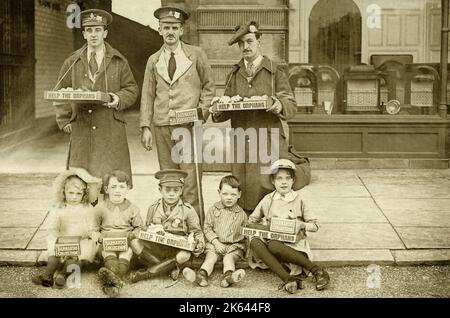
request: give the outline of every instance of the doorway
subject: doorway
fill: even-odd
[[[362,20],[360,11],[357,5],[351,0],[319,0],[317,4],[312,9],[309,20],[309,62],[313,64],[324,64],[336,66],[340,68],[345,65],[353,65],[361,63],[361,34]]]

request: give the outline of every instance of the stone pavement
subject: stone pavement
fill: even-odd
[[[301,191],[308,200],[310,209],[314,209],[321,225],[320,231],[309,235],[316,261],[326,266],[361,265],[375,264],[390,265],[450,264],[450,170],[374,170],[314,170],[312,184]],[[31,266],[42,263],[45,259],[45,248],[46,222],[52,198],[52,182],[57,173],[64,169],[67,144],[67,136],[58,134],[23,144],[16,148],[0,152],[0,264]],[[136,125],[129,125],[128,133],[134,174],[135,189],[130,192],[130,199],[139,206],[144,218],[149,204],[158,198],[157,183],[153,175],[158,169],[155,151],[147,154],[140,146]],[[217,200],[217,186],[224,173],[206,173],[202,181],[206,208]],[[136,119],[136,114],[130,114],[131,122]]]

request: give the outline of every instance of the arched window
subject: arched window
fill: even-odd
[[[360,64],[361,60],[361,14],[356,4],[351,0],[319,0],[317,4],[312,9],[309,21],[309,62],[316,64],[345,65],[351,65]]]

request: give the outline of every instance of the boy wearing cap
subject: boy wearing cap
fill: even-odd
[[[149,207],[146,222],[146,226],[161,224],[165,231],[176,235],[185,236],[193,235],[196,242],[194,252],[190,252],[178,249],[177,248],[139,240],[133,241],[131,246],[140,261],[148,267],[131,273],[128,280],[132,283],[152,278],[170,272],[173,279],[177,280],[180,272],[179,265],[184,264],[190,260],[192,254],[197,257],[204,251],[205,245],[205,241],[197,213],[191,205],[183,201],[182,196],[183,188],[187,174],[185,171],[173,169],[156,172],[155,176],[159,181],[159,190],[162,197]]]
[[[197,182],[196,173],[199,173],[200,183],[202,171],[200,164],[197,171],[192,156],[188,162],[179,162],[178,158],[171,158],[172,149],[176,146],[176,141],[172,139],[172,134],[175,129],[182,128],[189,130],[192,137],[192,124],[170,126],[170,119],[176,111],[192,109],[198,109],[204,119],[208,119],[210,103],[215,93],[215,86],[211,70],[205,53],[201,48],[185,44],[180,39],[184,32],[183,25],[190,15],[179,8],[169,7],[164,7],[155,11],[154,16],[159,19],[159,33],[163,36],[164,43],[161,49],[149,58],[146,69],[143,86],[140,113],[141,141],[144,148],[148,151],[152,150],[154,137],[157,148],[159,165],[161,170],[170,169],[178,169],[186,171],[187,175],[183,193],[184,199],[194,207],[196,212],[200,214],[200,188]]]
[[[236,27],[234,36],[229,42],[230,47],[237,42],[243,57],[239,63],[234,65],[233,69],[226,79],[225,96],[234,96],[238,95],[242,97],[265,96],[270,96],[268,110],[259,110],[236,112],[217,112],[216,106],[211,107],[213,122],[224,122],[231,118],[231,127],[235,129],[242,128],[245,132],[248,128],[259,129],[268,129],[267,137],[271,135],[273,129],[279,129],[278,145],[280,157],[286,154],[288,149],[285,134],[283,130],[282,120],[286,121],[292,118],[296,111],[296,103],[287,77],[279,65],[267,57],[262,55],[261,48],[261,33],[257,22],[253,21]],[[251,213],[259,202],[267,192],[262,188],[259,178],[255,177],[261,175],[261,162],[253,163],[232,163],[232,174],[238,178],[242,185],[242,195],[239,204],[247,213]],[[245,153],[245,158],[249,158],[249,152],[251,148],[237,149],[239,143],[235,143],[234,153]],[[269,137],[267,149],[271,149],[270,139]],[[272,162],[278,159],[273,157]],[[255,140],[253,143],[259,144]]]
[[[108,93],[110,101],[104,104],[86,103],[55,103],[56,121],[61,130],[71,135],[68,165],[72,167],[83,167],[95,176],[101,178],[114,169],[119,169],[131,176],[130,158],[125,126],[123,111],[134,104],[138,95],[138,87],[127,61],[122,54],[105,42],[108,32],[107,27],[112,21],[112,17],[109,13],[102,10],[94,9],[80,12],[84,38],[87,43],[78,50],[72,53],[62,66],[55,89],[70,88],[74,90],[97,91]]]

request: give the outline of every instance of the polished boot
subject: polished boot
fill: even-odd
[[[145,266],[150,267],[161,262],[161,260],[153,254],[146,248],[144,248],[141,253],[142,254],[138,255],[138,259],[141,263],[147,265]]]
[[[136,283],[140,281],[149,279],[166,274],[173,270],[177,265],[176,258],[172,258],[174,259],[169,259],[152,266],[147,269],[141,269],[130,273],[127,280],[131,283]]]

